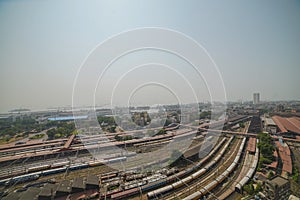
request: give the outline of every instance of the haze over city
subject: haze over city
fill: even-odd
[[[208,1],[131,1],[39,1],[30,0],[26,1],[0,1],[0,59],[1,71],[0,76],[1,112],[17,108],[41,109],[51,107],[72,105],[72,90],[77,71],[87,56],[97,45],[113,35],[128,30],[145,27],[158,27],[176,30],[193,38],[207,50],[219,68],[225,85],[226,94],[228,101],[251,100],[253,92],[259,92],[262,100],[274,101],[281,100],[295,100],[300,99],[299,80],[300,44],[300,3],[296,1],[253,1],[249,2],[233,1],[224,2]],[[148,103],[174,103],[172,95],[164,95],[164,90],[155,90],[157,96],[164,96],[164,102],[154,101]],[[208,96],[199,94],[199,101],[209,100]],[[140,102],[147,102],[148,96],[141,94]],[[107,102],[96,102],[100,105],[107,104]],[[102,91],[97,91],[100,96]]]
[[[300,200],[300,92],[299,88],[300,60],[300,1],[258,0],[246,1],[158,0],[0,0],[0,200],[161,200]]]

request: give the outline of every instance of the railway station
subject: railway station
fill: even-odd
[[[24,195],[33,199],[79,199],[84,198],[107,199],[117,199],[132,198],[139,196],[149,199],[200,199],[204,198],[213,199],[217,196],[221,199],[225,199],[233,195],[244,193],[244,186],[255,177],[260,153],[258,148],[259,138],[258,132],[263,128],[257,118],[241,115],[228,119],[225,123],[226,130],[216,130],[225,121],[218,121],[211,123],[205,123],[199,126],[178,126],[168,127],[166,134],[146,138],[134,139],[124,141],[115,141],[116,132],[105,135],[93,135],[80,138],[74,134],[65,139],[25,144],[14,146],[1,146],[0,151],[0,164],[3,168],[0,175],[0,187],[7,188],[18,188],[23,187],[24,192],[18,192],[18,197],[14,193],[6,196],[2,199],[22,199]],[[153,170],[157,166],[168,161],[168,155],[160,154],[160,160],[155,161],[144,159],[149,163],[141,163],[136,169],[138,157],[142,153],[153,151],[169,144],[169,143],[192,137],[192,142],[177,161],[173,168],[165,167],[157,171]],[[283,161],[282,176],[287,177],[292,174],[292,167],[291,154],[287,144],[292,141],[298,143],[297,139],[285,138],[274,135],[272,137],[278,150],[278,157]],[[108,156],[97,161],[91,154],[99,151],[106,152]],[[240,132],[231,130],[230,128],[241,123],[247,124]],[[279,162],[275,161],[267,166],[275,172]],[[120,165],[124,166],[125,171],[114,171],[111,167]],[[121,151],[110,150],[114,146],[132,151],[125,153]],[[214,146],[208,146],[209,142],[213,141],[216,135],[220,136]],[[122,134],[129,136],[134,133],[127,132]],[[10,162],[16,162],[12,167]],[[276,149],[273,155],[277,155]],[[250,128],[254,132],[249,132]]]

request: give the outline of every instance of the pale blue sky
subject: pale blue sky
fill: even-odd
[[[300,100],[299,80],[300,70],[300,1],[263,1],[259,0],[249,1],[160,1],[135,1],[131,0],[110,1],[42,0],[1,0],[0,5],[0,89],[1,97],[0,112],[15,108],[44,108],[52,106],[58,106],[71,105],[72,97],[72,87],[77,70],[90,51],[101,42],[113,35],[126,30],[143,27],[162,27],[176,30],[191,36],[205,47],[219,67],[225,84],[228,100],[251,100],[253,92],[260,92],[262,100]]]

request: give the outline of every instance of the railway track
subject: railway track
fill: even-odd
[[[199,199],[205,196],[216,188],[220,187],[220,186],[227,177],[231,176],[235,169],[238,165],[243,149],[245,145],[246,138],[244,138],[236,156],[234,160],[231,164],[229,168],[227,169],[220,175],[214,180],[204,187],[198,191],[197,191],[185,198],[183,199],[186,200],[192,200]],[[235,190],[240,192],[242,187],[252,178],[255,172],[255,168],[257,167],[259,156],[259,151],[257,147],[256,148],[255,153],[255,157],[250,169],[247,173],[245,177],[235,186]]]
[[[10,188],[13,189],[15,187]],[[224,139],[223,139],[224,141],[226,140]],[[49,176],[48,178],[50,178]],[[63,176],[63,175],[62,174],[62,176]],[[69,176],[69,175],[68,174],[68,176]],[[63,177],[63,179],[64,179],[64,178]]]
[[[242,158],[243,163],[242,161],[241,163],[237,168],[234,175],[231,178],[232,181],[227,183],[225,186],[220,189],[221,190],[216,191],[215,196],[217,196],[219,200],[221,200],[225,199],[235,192],[235,188],[236,184],[240,182],[247,173],[249,170],[251,165],[254,160],[254,156],[249,154],[248,151],[244,159]],[[213,198],[210,198],[208,199],[213,200]]]
[[[113,194],[110,193],[112,199],[119,199],[128,198],[133,196],[139,194],[139,198],[146,199],[147,199],[146,192],[147,192],[156,188],[165,186],[166,185],[172,183],[178,179],[187,176],[191,173],[192,173],[206,163],[211,160],[220,149],[226,140],[226,138],[222,138],[224,139],[220,139],[219,143],[215,146],[213,150],[210,149],[205,147],[204,151],[209,151],[207,155],[201,155],[204,156],[200,161],[196,163],[192,163],[192,165],[187,167],[186,169],[183,169],[178,173],[166,178],[158,180],[158,181],[151,182],[141,187],[137,187],[130,190],[127,190],[116,192]]]
[[[27,173],[25,169],[26,168],[19,168],[18,170],[24,171],[25,172],[21,174],[23,174]],[[134,165],[131,167],[136,167],[136,163],[133,162],[130,164]],[[165,157],[163,157],[161,158],[168,159],[167,154]],[[71,164],[70,160],[68,163]],[[40,165],[43,166],[45,166],[45,162],[44,165]],[[48,168],[50,165],[46,168],[48,169]],[[82,164],[82,161],[81,163],[79,164]],[[83,163],[87,163],[85,162],[83,162]],[[154,163],[149,163],[152,164]],[[14,174],[9,174],[12,175]],[[160,156],[162,156],[161,154]],[[125,169],[124,170],[125,172]]]
[[[215,151],[210,153],[209,154],[209,158],[211,161],[203,167],[195,172],[193,169],[194,173],[184,178],[184,176],[180,176],[184,179],[180,180],[178,177],[175,183],[171,184],[148,193],[147,196],[150,198],[156,198],[168,193],[169,193],[182,187],[185,185],[187,186],[191,182],[203,176],[206,172],[211,170],[220,160],[221,158],[224,154],[226,150],[233,140],[232,136],[230,139],[224,146],[217,155]],[[201,166],[207,162],[207,158],[205,163],[201,161],[193,167],[198,166],[199,169],[199,163],[202,163]],[[220,142],[219,146],[222,144]],[[216,157],[214,158],[215,155]]]
[[[228,168],[234,160],[236,156],[241,143],[241,140],[237,140],[231,145],[235,148],[232,148],[228,151],[227,152],[225,157],[224,158],[225,162],[220,161],[215,167],[198,179],[193,181],[193,182],[185,187],[181,188],[180,189],[173,192],[173,194],[169,194],[164,196],[163,199],[168,199],[166,200],[175,199],[182,199],[207,185],[213,180],[215,180],[218,176],[220,174]]]
[[[6,178],[14,176],[21,175],[26,173],[26,168],[29,168],[24,166],[25,162],[24,161],[26,161],[26,165],[30,164],[28,163],[35,163],[35,161],[31,160],[28,162],[30,158],[31,157],[23,158],[26,159],[22,161],[24,162],[18,162],[19,160],[17,159],[11,162],[8,166],[3,166],[5,167],[0,174],[1,179],[2,178]],[[67,157],[63,155],[64,153],[60,154],[58,154],[53,158],[44,159],[44,161],[40,161],[40,163],[43,164],[46,162],[53,160],[54,161],[59,157],[65,158],[69,157],[68,158],[71,156],[67,156]],[[163,139],[152,141],[152,144],[155,145],[159,145],[160,141],[161,140],[164,142],[170,141],[172,138],[165,138],[167,139],[161,138]],[[75,155],[76,158],[81,157],[89,156],[92,155],[88,152],[89,153],[83,153],[85,152],[80,153],[75,151],[76,154]],[[189,133],[190,130],[188,129],[184,129],[175,134],[175,135],[179,136],[183,134]],[[144,140],[146,141],[137,143],[138,144],[142,145],[141,146],[144,144],[150,145],[148,139],[146,139]],[[13,163],[15,162],[17,163],[13,165],[13,168],[11,168],[11,163]],[[113,135],[109,134],[109,136],[112,136],[116,134],[113,134]],[[95,138],[95,136],[92,136],[92,138]],[[158,157],[161,157],[161,155],[158,155]],[[7,170],[3,170],[6,168],[7,168]],[[39,161],[37,162],[38,164],[39,162]]]

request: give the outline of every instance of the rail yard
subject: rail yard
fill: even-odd
[[[257,133],[259,129],[259,119],[246,116],[239,116],[226,121],[227,130],[217,130],[221,122],[205,123],[199,126],[182,126],[178,125],[167,129],[166,134],[143,138],[139,138],[123,141],[117,141],[115,136],[120,133],[110,133],[80,137],[73,135],[67,138],[35,142],[27,144],[9,145],[0,145],[0,183],[2,199],[22,199],[26,198],[39,199],[204,199],[226,199],[240,195],[244,192],[244,188],[255,176],[258,166],[260,152],[258,147],[259,139]],[[174,165],[169,165],[170,155],[163,151],[153,155],[160,159],[144,158],[142,153],[154,152],[166,146],[172,142],[180,149],[181,138],[188,138],[192,138],[190,145],[183,152]],[[272,137],[279,149],[279,156],[284,157],[282,174],[290,173],[292,160],[288,144],[300,145],[298,139],[284,138],[276,136]],[[245,128],[236,131],[229,128],[241,122],[246,124]],[[94,154],[101,151],[106,153],[100,158],[95,158]],[[125,132],[123,136],[132,136],[132,132]],[[117,147],[122,150],[111,149],[109,147]],[[251,129],[256,133],[248,133]],[[209,146],[210,141],[216,141]],[[121,165],[123,170],[117,170]]]

